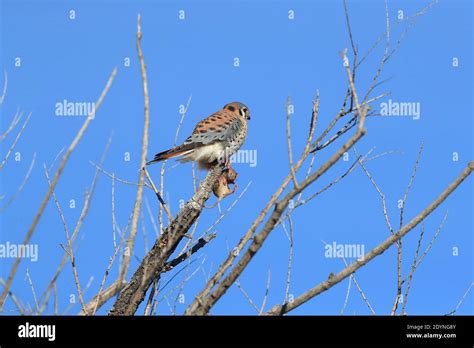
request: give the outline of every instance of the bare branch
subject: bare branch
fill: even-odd
[[[242,287],[239,280],[238,279],[235,283],[237,287],[241,292],[249,303],[256,311],[258,314],[260,311],[260,309],[258,307],[250,297],[245,291]]]
[[[404,209],[408,194],[411,188],[413,182],[416,175],[417,169],[419,165],[420,160],[423,149],[423,143],[421,143],[417,157],[416,161],[413,167],[412,174],[409,181],[404,194],[400,210],[400,216],[399,229],[402,225],[403,227]]]
[[[288,302],[290,286],[291,282],[291,271],[293,256],[293,246],[294,236],[293,223],[290,215],[287,214],[288,218],[289,226],[289,231],[287,231],[284,223],[283,222],[282,226],[286,233],[289,240],[289,253],[287,271],[286,287],[285,291],[284,302]]]
[[[8,295],[12,300],[18,311],[21,315],[25,315],[25,310],[19,300],[16,296],[16,295],[9,291]],[[0,279],[0,285],[4,286],[5,284],[4,280],[1,277]]]
[[[385,196],[384,194],[378,186],[373,178],[366,168],[364,164],[359,160],[359,164],[374,187],[377,191],[381,199],[381,200],[385,221],[389,230],[392,235],[394,234],[394,231],[391,225],[387,210]],[[354,152],[359,159],[359,156],[356,150],[354,148]]]
[[[150,221],[151,221],[153,229],[155,233],[155,237],[158,238],[161,233],[161,231],[157,226],[154,218],[152,213],[150,205],[146,197],[145,198],[145,203],[149,217]]]
[[[356,279],[355,274],[351,274],[349,284],[352,280],[356,286],[359,293],[373,315],[376,315],[375,311],[371,305],[362,289],[358,283]],[[342,315],[347,305],[348,297],[350,289],[350,285],[348,285],[348,288],[346,296],[345,302],[342,309],[341,308],[341,313]],[[340,257],[341,261],[345,264],[346,267],[350,266],[345,258],[346,257]],[[325,245],[329,244],[324,241],[322,241],[324,245]],[[335,274],[331,273],[332,277]]]
[[[14,195],[12,195],[4,205],[0,207],[0,213],[1,213],[6,210],[21,193],[23,190],[30,177],[35,163],[36,157],[36,151],[33,155],[30,165],[20,185]]]
[[[3,86],[2,95],[0,97],[0,105],[2,105],[4,101],[6,95],[8,82],[8,78],[6,70],[4,70],[4,82]]]
[[[397,243],[397,290],[396,294],[392,308],[391,314],[394,316],[397,310],[402,290],[402,253],[403,241],[401,238]],[[399,228],[403,227],[404,209],[408,194],[414,180],[421,156],[423,148],[423,143],[421,143],[415,165],[414,165],[411,176],[403,197],[401,206],[400,211],[400,215]],[[405,307],[406,299],[403,300],[404,305]],[[411,280],[411,278],[407,288],[408,290]]]
[[[389,236],[386,240],[370,251],[362,258],[351,264],[340,272],[329,279],[321,283],[295,299],[290,303],[286,303],[282,305],[276,305],[266,314],[273,315],[282,315],[294,309],[337,284],[352,274],[365,265],[370,261],[384,252],[414,228],[435,210],[471,173],[474,169],[474,162],[470,162],[468,165],[452,183],[427,207],[402,228],[394,234]]]
[[[26,277],[28,281],[32,294],[34,299],[36,312],[37,314],[39,311],[39,306],[35,290],[32,280],[30,276],[28,268],[26,270]]]
[[[0,170],[3,168],[8,159],[16,145],[20,138],[24,130],[29,122],[32,113],[30,112],[27,117],[25,121],[19,131],[15,139],[11,145],[5,156],[3,160],[0,164]]]
[[[95,315],[96,312],[99,306],[99,303],[104,285],[109,273],[112,266],[114,262],[124,238],[120,241],[120,244],[115,247],[114,253],[110,259],[100,285],[99,290],[96,297],[95,298],[95,305],[94,310],[90,313],[87,312],[85,308],[83,308],[83,312],[87,314],[94,315]]]
[[[266,306],[267,301],[270,288],[271,275],[271,271],[269,267],[267,275],[267,281],[265,293],[263,297],[262,303],[259,313],[260,316],[262,314]]]
[[[408,277],[408,282],[405,290],[405,294],[403,298],[402,315],[406,314],[406,305],[408,296],[410,289],[411,283],[413,276],[413,274],[415,270],[419,252],[423,237],[425,228],[424,227],[424,223],[422,223],[420,235],[414,257],[412,264],[411,270]]]
[[[173,260],[169,262],[166,263],[163,268],[162,272],[166,272],[169,271],[178,265],[182,262],[189,258],[198,251],[202,248],[214,238],[216,237],[217,233],[215,232],[211,234],[204,238],[200,238],[194,246],[187,251],[181,254]]]
[[[358,53],[357,52],[356,46],[354,41],[351,27],[349,15],[349,11],[347,5],[347,1],[345,0],[343,1],[346,24],[347,29],[350,40],[351,45],[353,53],[354,54]]]
[[[132,182],[119,178],[113,173],[111,173],[107,171],[100,166],[91,161],[88,162],[92,165],[98,170],[107,176],[116,181],[127,185],[136,186],[140,186],[140,184],[138,183]],[[152,187],[145,182],[141,185],[152,189],[150,188]]]
[[[10,122],[9,126],[7,128],[0,136],[0,141],[1,143],[16,126],[19,122],[22,117],[23,113],[18,109],[14,116]]]
[[[286,111],[286,128],[287,136],[288,156],[289,160],[290,172],[291,173],[293,182],[296,187],[298,186],[298,183],[295,175],[295,171],[293,165],[293,152],[292,148],[291,131],[291,114],[290,110],[291,104],[291,100],[289,96],[288,96],[287,100]]]
[[[143,169],[145,173],[147,179],[150,185],[162,206],[165,210],[167,214],[169,221],[172,221],[172,215],[168,207],[165,202],[161,196],[160,191],[158,191],[147,170],[145,166]]]
[[[146,163],[148,147],[149,111],[149,100],[148,83],[145,63],[141,45],[142,34],[141,29],[141,16],[138,14],[137,22],[136,47],[140,64],[142,82],[144,99],[144,121],[142,141],[141,152],[140,168],[144,168]],[[131,226],[129,236],[126,243],[126,251],[123,257],[121,269],[118,281],[121,285],[125,279],[127,275],[130,262],[134,247],[142,201],[145,172],[144,170],[140,170],[139,175],[138,184],[134,206],[132,216]]]
[[[471,290],[474,285],[474,282],[471,282],[471,283],[466,291],[458,303],[454,310],[450,312],[447,314],[445,315],[454,315],[460,307],[467,297],[467,296]]]
[[[426,256],[427,255],[442,229],[446,220],[447,220],[448,214],[448,212],[446,212],[443,218],[443,219],[438,227],[438,228],[430,242],[419,259],[416,264],[415,269],[420,265],[422,261]]]
[[[352,280],[352,274],[348,282],[348,285],[345,298],[344,301],[343,306],[340,311],[341,316],[344,312],[347,306],[350,293],[351,286]],[[283,302],[286,303],[287,301]]]
[[[22,243],[24,245],[28,244],[46,207],[53,192],[65,167],[67,162],[73,151],[81,140],[91,121],[100,107],[108,92],[118,70],[115,68],[110,76],[108,81],[101,95],[96,103],[96,107],[86,119],[67,150],[53,178],[52,183],[49,187],[31,224]],[[2,310],[7,296],[21,260],[21,258],[17,257],[11,269],[2,293],[0,296],[0,311]]]
[[[233,201],[225,211],[221,212],[219,216],[215,221],[206,231],[206,233],[208,233],[216,227],[222,220],[234,207],[236,205],[246,192],[250,186],[252,182],[250,181],[235,200]]]
[[[147,303],[145,307],[144,314],[145,316],[149,316],[151,313],[153,302],[156,298],[157,294],[158,294],[157,289],[158,280],[156,278],[153,282],[153,284],[150,292],[149,295]]]
[[[80,312],[79,315],[88,315],[102,306],[111,298],[116,295],[122,288],[124,284],[118,282],[118,279],[99,294],[95,295],[87,305],[86,303],[85,309]]]

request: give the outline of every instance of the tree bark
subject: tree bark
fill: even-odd
[[[199,189],[180,211],[176,217],[164,231],[157,240],[152,248],[144,258],[132,277],[129,283],[124,287],[108,315],[133,315],[144,298],[147,291],[154,279],[158,278],[163,271],[166,263],[175,250],[184,236],[199,216],[203,208],[204,204],[209,198],[211,194],[213,185],[224,169],[218,165],[211,168],[206,178],[200,185]]]

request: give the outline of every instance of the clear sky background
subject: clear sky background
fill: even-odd
[[[251,182],[248,191],[215,229],[218,237],[192,258],[192,263],[177,275],[178,269],[164,276],[162,285],[176,275],[161,293],[158,314],[171,314],[163,294],[172,304],[179,293],[178,283],[195,272],[183,288],[184,302],[176,304],[176,313],[182,313],[224,259],[250,225],[289,170],[285,132],[285,100],[290,95],[295,108],[293,127],[295,156],[302,150],[316,89],[321,95],[318,135],[339,110],[348,83],[338,52],[349,46],[342,1],[0,1],[1,69],[8,74],[8,91],[0,112],[1,130],[5,130],[18,108],[33,115],[14,152],[21,153],[21,161],[11,157],[0,173],[0,204],[15,194],[36,152],[36,160],[30,179],[17,199],[0,216],[0,243],[21,243],[46,191],[43,163],[50,165],[60,150],[69,145],[85,118],[55,116],[56,102],[95,102],[115,66],[119,71],[106,99],[68,163],[56,189],[69,229],[73,230],[95,170],[90,161],[98,162],[112,130],[114,136],[103,168],[124,180],[137,181],[143,125],[143,96],[135,43],[137,13],[142,15],[143,46],[149,81],[151,117],[149,155],[172,146],[180,116],[179,107],[193,96],[178,140],[185,140],[197,122],[233,100],[244,102],[250,109],[252,117],[244,149],[257,151],[257,165],[237,164],[239,193]],[[372,105],[376,111],[384,101],[420,103],[420,117],[371,117],[366,121],[367,135],[355,146],[361,154],[375,146],[374,154],[396,151],[366,164],[385,195],[392,224],[398,225],[398,200],[402,198],[422,141],[425,149],[406,206],[406,222],[418,214],[459,174],[473,156],[472,87],[472,2],[443,0],[420,17],[382,73],[382,79],[391,78],[374,93],[392,92],[390,96]],[[340,259],[326,257],[323,242],[364,245],[366,253],[388,237],[379,197],[360,167],[335,186],[294,213],[294,251],[290,294],[296,297],[344,267]],[[424,251],[447,211],[449,216],[434,245],[415,274],[407,305],[407,314],[445,314],[454,309],[473,280],[473,189],[471,177],[425,221]],[[90,210],[78,238],[76,260],[82,288],[94,277],[84,296],[88,301],[97,291],[113,250],[111,206],[111,178],[101,174]],[[50,202],[31,241],[40,248],[37,262],[23,259],[11,291],[18,297],[34,306],[34,298],[25,274],[28,269],[38,297],[47,286],[63,254],[60,243],[65,243],[65,235],[54,201]],[[272,274],[266,309],[284,300],[289,244],[282,227],[276,229],[239,279],[243,289],[260,306],[265,292],[269,268]],[[395,246],[358,271],[355,277],[377,314],[389,314],[396,291],[396,250]],[[354,38],[363,53],[385,30],[384,1],[349,1]],[[192,196],[193,189],[190,163],[177,166],[170,160],[165,178],[165,196],[174,214],[179,210],[179,202]],[[346,280],[291,313],[298,314],[340,314],[349,284]],[[257,313],[235,285],[213,308],[212,314],[253,314]],[[70,295],[76,293],[70,265],[66,266],[57,282],[59,313],[75,314],[81,309],[78,301],[70,306]],[[389,14],[393,25],[392,44],[399,38],[407,23],[395,24],[400,10],[406,18],[427,6],[427,1],[389,1]],[[116,183],[116,216],[120,229],[125,227],[135,199],[135,187]],[[384,49],[382,44],[361,67],[356,81],[361,94],[368,86]],[[305,193],[307,197],[344,172],[355,158],[351,151],[349,162],[339,162]],[[409,273],[420,230],[419,226],[404,239],[403,274]],[[344,314],[371,314],[353,284]],[[219,215],[217,208],[204,211],[196,230],[198,236],[207,231]],[[134,270],[146,252],[141,223],[130,270]],[[316,165],[320,165],[338,148],[347,135],[317,155]],[[145,205],[144,217],[148,249],[156,238]],[[456,313],[473,314],[473,292],[469,293]],[[6,279],[14,259],[1,258],[0,277]],[[159,207],[152,191],[147,189],[144,196],[154,214]],[[2,159],[16,135],[15,130],[0,145]],[[160,166],[149,167],[151,174],[158,182]],[[237,196],[228,197],[221,205],[226,210]],[[115,263],[106,285],[116,278],[117,267]],[[4,309],[8,313],[17,313],[11,300]],[[112,300],[98,312],[104,314],[111,308]],[[53,314],[52,300],[44,313]],[[179,20],[179,10],[185,10],[185,20]],[[234,67],[234,57],[240,58],[240,67]],[[289,9],[294,11],[294,21],[288,18]],[[68,206],[71,199],[76,200],[76,208]],[[70,10],[75,10],[75,20],[70,19]],[[14,66],[19,56],[22,66]],[[123,64],[130,57],[130,67]]]

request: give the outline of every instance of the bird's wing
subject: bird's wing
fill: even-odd
[[[234,113],[228,110],[223,109],[218,111],[197,124],[191,136],[190,136],[180,145],[163,152],[156,154],[151,161],[147,162],[147,165],[156,162],[175,157],[182,156],[188,154],[199,147],[213,144],[221,140],[225,144],[234,138],[245,126],[242,120]]]
[[[236,134],[240,133],[245,126],[240,117],[236,114],[230,111],[223,109],[211,115],[197,124],[191,136],[184,141],[183,145],[199,144],[199,146],[212,144],[219,141],[226,143],[232,139]]]

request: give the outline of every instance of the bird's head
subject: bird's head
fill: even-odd
[[[250,120],[250,112],[247,106],[242,103],[238,102],[231,102],[233,103],[226,104],[223,109],[225,109],[238,114],[246,120]]]

